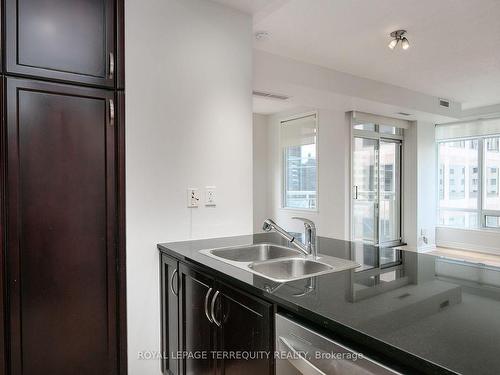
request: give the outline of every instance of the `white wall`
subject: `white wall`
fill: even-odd
[[[268,125],[268,116],[254,113],[253,118],[253,224],[254,232],[262,232],[262,227],[263,221],[269,217],[270,213],[268,203],[270,197],[269,190],[269,175],[268,168],[269,160],[268,156],[269,150]]]
[[[430,122],[417,121],[411,123],[410,129],[405,130],[403,164],[404,162],[403,173],[403,230],[405,242],[413,249],[421,249],[435,245],[436,209],[436,157],[434,124]],[[424,241],[423,237],[427,237],[427,245]]]
[[[418,198],[418,150],[417,141],[418,139],[416,122],[412,122],[409,128],[404,131],[403,162],[403,188],[402,192],[403,206],[403,238],[406,243],[413,248],[417,247],[418,237],[418,220],[417,216]]]
[[[268,135],[269,158],[268,167],[269,195],[268,202],[269,206],[268,215],[276,220],[278,224],[291,231],[303,232],[303,225],[300,221],[292,220],[292,216],[302,216],[313,220],[317,226],[319,235],[343,239],[349,239],[349,223],[347,219],[349,211],[349,152],[350,132],[344,111],[318,110],[318,157],[319,175],[318,197],[319,207],[317,212],[285,209],[281,208],[281,155],[279,147],[279,127],[280,121],[294,115],[310,112],[312,108],[301,108],[295,110],[269,116]]]
[[[246,234],[252,232],[252,30],[250,17],[206,0],[151,0],[143,1],[127,0],[126,5],[126,96],[127,269],[128,336],[129,375],[160,374],[159,361],[138,360],[138,351],[158,351],[160,339],[159,320],[160,316],[157,243],[176,240],[214,236]],[[214,184],[217,188],[217,208],[187,209],[186,188],[201,187]]]
[[[435,244],[436,213],[437,208],[436,201],[437,196],[436,179],[436,154],[435,131],[435,124],[428,122],[418,121],[416,125],[417,129],[417,145],[418,175],[417,179],[418,183],[417,190],[418,194],[417,198],[418,202],[417,211],[417,246],[422,247],[431,246]],[[428,239],[427,244],[422,241],[424,236]]]

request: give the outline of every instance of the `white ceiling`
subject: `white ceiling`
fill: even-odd
[[[300,105],[293,100],[281,100],[275,99],[265,98],[254,96],[253,99],[253,112],[261,114],[270,114],[282,112],[295,108]]]
[[[500,0],[246,0],[214,0],[254,15],[254,31],[264,30],[270,33],[268,41],[255,41],[255,48],[291,58],[395,85],[460,102],[467,108],[500,103]],[[406,52],[399,49],[392,51],[387,48],[390,32],[400,28],[408,29],[411,46]]]
[[[212,0],[214,1],[228,6],[253,15],[273,2],[273,0]]]

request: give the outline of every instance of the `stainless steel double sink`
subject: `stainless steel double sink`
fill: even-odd
[[[336,272],[359,267],[359,264],[349,260],[319,254],[316,259],[305,257],[300,251],[290,248],[269,243],[264,243],[260,244],[246,245],[241,246],[207,250],[201,250],[200,252],[253,273],[259,275],[276,282],[284,282],[293,281],[329,273]]]

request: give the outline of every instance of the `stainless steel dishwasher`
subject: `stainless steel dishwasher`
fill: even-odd
[[[276,375],[388,375],[401,374],[389,368],[360,354],[314,331],[299,324],[280,314],[276,314],[276,349],[277,353],[276,368]]]

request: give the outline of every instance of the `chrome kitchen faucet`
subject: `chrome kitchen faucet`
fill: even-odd
[[[307,256],[311,256],[313,259],[317,259],[317,251],[316,228],[314,222],[308,219],[300,217],[293,217],[293,219],[300,220],[304,222],[305,232],[304,240],[305,244],[299,241],[292,235],[279,226],[271,219],[265,220],[263,226],[263,230],[267,232],[274,230],[301,251]]]

